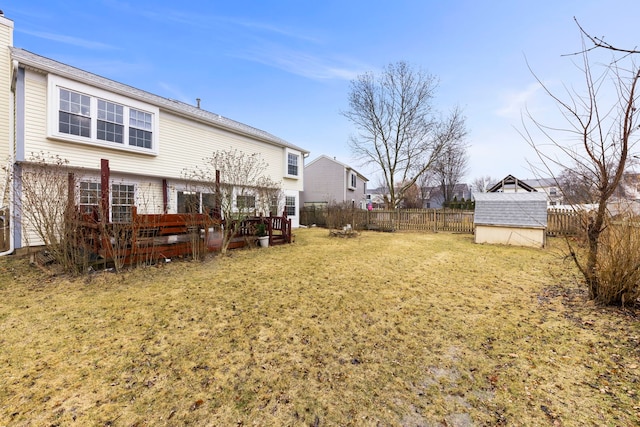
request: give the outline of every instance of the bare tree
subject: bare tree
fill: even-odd
[[[597,183],[593,181],[593,175],[587,171],[581,171],[577,169],[573,169],[565,168],[558,174],[557,179],[558,186],[563,197],[565,203],[571,205],[592,204],[597,202],[598,194]]]
[[[211,194],[216,194],[217,202],[224,220],[224,225],[222,231],[222,240],[221,253],[226,253],[233,237],[238,233],[241,221],[251,214],[261,213],[269,214],[268,208],[274,204],[278,206],[281,201],[272,199],[280,195],[280,184],[264,174],[269,166],[258,153],[248,154],[238,150],[222,150],[214,152],[212,156],[203,159],[202,165],[184,171],[185,177],[194,185],[205,189]],[[216,178],[217,170],[219,174],[219,183]]]
[[[462,179],[467,172],[469,159],[467,152],[467,146],[465,139],[467,132],[465,125],[465,119],[460,109],[456,107],[450,114],[448,118],[437,124],[436,137],[440,142],[442,148],[436,157],[433,163],[430,175],[439,187],[445,204],[449,203],[454,199],[455,187]]]
[[[397,207],[405,192],[414,185],[419,176],[429,169],[445,144],[437,135],[438,127],[432,104],[437,83],[436,77],[419,70],[414,69],[404,62],[399,62],[387,66],[378,77],[371,72],[358,76],[351,84],[349,99],[349,110],[342,114],[357,127],[358,134],[350,139],[350,146],[355,156],[364,164],[374,164],[381,169],[386,188],[389,190],[389,201],[392,208]]]
[[[413,185],[406,189],[400,202],[403,208],[410,209],[421,209],[423,206],[423,200],[421,190],[418,185],[419,184],[414,183]]]
[[[475,192],[482,193],[486,193],[492,184],[496,183],[498,180],[493,178],[488,175],[483,176],[476,177],[472,182],[472,187]]]
[[[602,44],[602,40],[590,36],[580,27],[583,37],[583,46],[578,54],[582,59],[581,73],[584,77],[584,93],[568,89],[564,96],[553,93],[549,87],[536,77],[541,86],[560,109],[569,126],[565,129],[544,125],[528,114],[529,119],[544,138],[543,142],[537,141],[525,124],[523,134],[536,151],[544,167],[550,172],[558,167],[579,171],[589,188],[595,189],[593,196],[597,208],[589,217],[585,225],[587,246],[586,259],[570,246],[570,253],[585,279],[591,298],[603,303],[614,303],[624,301],[624,295],[618,293],[612,296],[602,288],[607,285],[599,275],[599,251],[602,237],[607,225],[607,204],[621,182],[631,151],[637,143],[638,116],[639,112],[636,108],[638,98],[637,87],[640,76],[640,70],[632,61],[628,61],[630,53],[635,51],[618,49],[608,44]],[[596,47],[623,53],[604,65],[601,74],[595,75],[590,56]],[[593,43],[592,47],[587,47],[585,38]],[[608,103],[611,94],[615,94],[613,102]]]

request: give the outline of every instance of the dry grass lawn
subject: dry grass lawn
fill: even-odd
[[[331,238],[325,229],[298,230],[295,245],[237,251],[227,258],[213,257],[205,262],[173,262],[162,266],[141,268],[120,274],[96,273],[84,278],[50,277],[18,258],[0,258],[0,425],[22,426],[91,425],[99,426],[246,425],[283,426],[640,426],[640,324],[634,311],[596,307],[585,300],[572,267],[554,247],[544,250],[472,244],[472,236],[445,234],[364,233],[355,239]]]

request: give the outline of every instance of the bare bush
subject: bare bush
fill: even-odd
[[[213,153],[211,157],[204,158],[201,166],[186,170],[182,173],[194,188],[203,188],[215,195],[217,199],[216,203],[223,217],[221,253],[226,253],[233,238],[240,230],[242,220],[251,215],[269,213],[259,210],[272,204],[272,197],[279,197],[281,185],[264,174],[269,165],[262,159],[259,153],[248,154],[238,150],[221,150]]]
[[[609,304],[626,305],[633,305],[637,303],[640,297],[640,223],[636,217],[635,221],[627,220],[611,221],[600,237],[600,247],[597,260],[597,270],[599,289],[596,302]]]
[[[32,154],[30,158],[22,166],[20,179],[21,193],[21,203],[17,204],[16,211],[19,221],[27,227],[25,235],[28,244],[42,244],[49,256],[67,272],[78,272],[85,269],[88,264],[89,251],[80,243],[84,241],[83,236],[79,235],[82,231],[74,227],[75,209],[69,188],[75,188],[76,184],[75,178],[68,168],[68,161],[60,157],[41,152]],[[31,229],[36,236],[30,234]]]

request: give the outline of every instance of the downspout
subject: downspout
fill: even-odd
[[[15,169],[15,163],[14,156],[11,154],[7,173],[10,175],[6,178],[11,180],[9,187],[8,202],[9,236],[9,247],[7,251],[0,252],[0,256],[11,255],[15,250],[15,222],[16,218],[15,214],[14,185],[13,179],[15,179],[14,173]],[[10,110],[10,118],[9,122],[10,138],[8,142],[10,145],[10,152],[15,152],[15,112],[16,92],[18,84],[19,62],[15,60],[12,61],[11,92],[11,101],[9,106]]]
[[[14,204],[13,197],[14,193],[13,186],[13,181],[9,179],[12,174],[13,176],[14,164],[13,158],[9,161],[10,167],[7,171],[8,176],[7,179],[9,181],[8,196],[8,218],[4,218],[9,220],[9,237],[8,235],[9,247],[7,251],[0,252],[0,256],[9,255],[13,253],[15,249],[14,236],[14,224],[15,220],[14,213]]]

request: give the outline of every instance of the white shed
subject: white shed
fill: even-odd
[[[512,245],[538,247],[544,247],[546,242],[547,212],[547,199],[544,193],[533,192],[501,193],[486,193],[474,194],[475,204],[474,224],[475,228],[475,243],[507,244]]]

